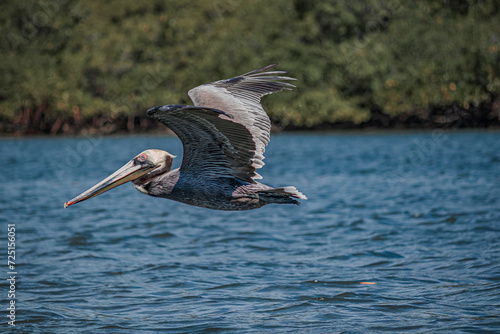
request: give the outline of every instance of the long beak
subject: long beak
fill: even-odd
[[[142,165],[138,164],[135,164],[134,160],[132,160],[125,165],[114,173],[102,181],[86,191],[69,201],[64,204],[64,208],[77,203],[87,200],[91,198],[99,195],[109,190],[125,183],[136,179],[147,173],[156,167],[151,163]]]

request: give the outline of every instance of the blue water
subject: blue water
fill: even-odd
[[[9,328],[15,333],[116,333],[122,331],[188,333],[388,333],[429,333],[433,332],[500,333],[500,132],[444,132],[436,130],[420,133],[326,134],[274,134],[266,153],[266,166],[259,171],[266,183],[275,186],[294,185],[310,198],[300,206],[271,205],[248,212],[219,212],[146,196],[128,184],[64,210],[62,204],[106,177],[144,149],[160,148],[182,157],[182,147],[176,137],[143,137],[1,140],[0,243],[7,249],[7,224],[16,224],[16,328],[8,326],[7,252],[2,259],[0,302],[2,313],[0,332]]]

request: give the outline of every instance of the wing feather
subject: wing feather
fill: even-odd
[[[263,161],[265,149],[270,139],[271,122],[267,114],[260,103],[261,98],[266,95],[284,90],[290,90],[296,86],[283,82],[277,80],[297,80],[285,75],[287,71],[266,71],[273,68],[278,64],[272,64],[258,69],[231,79],[222,80],[199,86],[190,90],[188,94],[195,106],[211,108],[221,110],[232,116],[235,121],[246,127],[251,134],[256,147],[252,161],[253,167],[260,168],[264,165]]]
[[[147,115],[160,121],[176,133],[183,143],[184,153],[180,172],[187,173],[202,173],[206,176],[219,177],[236,177],[244,181],[252,183],[261,176],[254,171],[263,166],[264,152],[270,138],[270,120],[260,103],[260,98],[266,95],[284,90],[289,90],[296,86],[275,80],[296,80],[282,75],[288,72],[280,71],[265,71],[278,65],[272,64],[231,79],[222,80],[199,86],[189,91],[189,95],[195,106],[177,105],[166,105],[148,110]]]
[[[227,177],[236,177],[246,182],[253,183],[256,176],[255,169],[251,164],[255,145],[250,134],[244,126],[234,122],[230,116],[221,111],[214,109],[190,106],[174,105],[166,105],[148,110],[148,116],[158,120],[175,132],[182,142],[184,151],[181,172],[186,174],[201,175],[214,178]]]

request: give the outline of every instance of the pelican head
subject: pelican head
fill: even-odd
[[[118,170],[111,175],[94,186],[66,203],[63,204],[65,208],[76,203],[87,200],[125,183],[132,181],[137,180],[134,184],[135,187],[140,190],[138,186],[159,175],[160,175],[169,171],[172,165],[172,161],[175,156],[165,151],[154,149],[148,149],[139,154]],[[136,182],[140,183],[137,185],[135,184]]]

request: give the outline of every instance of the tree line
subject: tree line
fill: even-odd
[[[287,129],[346,127],[498,126],[500,122],[500,2],[493,0],[367,0],[363,1],[341,0],[278,0],[274,1],[252,0],[179,0],[139,2],[135,1],[27,0],[0,3],[1,37],[0,131],[4,133],[77,133],[83,131],[111,132],[148,130],[158,126],[145,117],[145,109],[162,104],[191,104],[186,91],[200,84],[238,75],[275,62],[297,80],[298,90],[267,96],[263,103],[275,126]]]

